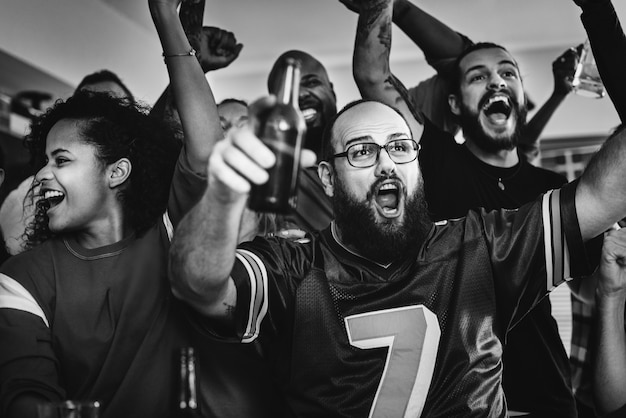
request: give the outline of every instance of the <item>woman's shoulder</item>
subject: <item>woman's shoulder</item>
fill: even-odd
[[[0,273],[5,274],[10,276],[22,271],[37,271],[45,273],[52,271],[52,267],[55,249],[63,244],[56,239],[50,239],[32,248],[12,256],[7,259],[0,267]]]

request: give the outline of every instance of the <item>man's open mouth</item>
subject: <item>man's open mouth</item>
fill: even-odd
[[[376,190],[375,195],[375,199],[377,204],[385,215],[392,215],[397,214],[399,208],[400,196],[400,186],[394,182],[385,182]]]
[[[65,197],[65,195],[61,192],[54,190],[47,190],[43,192],[43,198],[48,204],[50,208],[51,208],[59,204]]]
[[[316,119],[318,114],[317,110],[313,108],[309,108],[305,109],[302,109],[301,111],[303,115],[306,122],[308,122]]]
[[[482,107],[483,112],[492,122],[496,123],[506,121],[512,113],[512,104],[508,96],[498,94],[490,97],[487,101]]]
[[[313,98],[309,96],[299,102],[299,106],[304,118],[306,123],[309,124],[318,119],[321,114],[321,105],[318,101]]]

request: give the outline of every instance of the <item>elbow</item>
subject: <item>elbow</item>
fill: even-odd
[[[355,56],[355,59],[352,71],[353,73],[353,77],[362,97],[366,99],[379,99],[385,95],[385,91],[389,86],[392,75],[387,64],[381,64],[378,62],[366,60],[362,62]]]
[[[192,304],[198,301],[207,302],[211,300],[213,284],[219,281],[211,276],[211,272],[209,267],[204,261],[206,257],[206,251],[202,249],[180,249],[174,244],[170,252],[169,267],[169,277],[171,289],[173,294],[176,298]]]
[[[170,268],[169,272],[171,289],[174,297],[183,302],[198,313],[204,316],[214,318],[224,318],[228,313],[225,306],[235,306],[236,302],[236,294],[231,286],[229,286],[230,276],[223,278],[211,277],[209,269],[199,268],[193,265],[179,265],[174,262],[170,262]]]
[[[356,83],[360,90],[366,89],[370,89],[378,87],[383,85],[387,76],[384,71],[376,71],[374,65],[353,65],[353,77]]]

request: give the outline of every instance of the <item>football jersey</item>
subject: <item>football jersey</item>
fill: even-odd
[[[435,221],[465,216],[468,210],[479,207],[489,210],[505,208],[512,209],[534,200],[542,193],[560,187],[566,183],[566,178],[560,174],[531,165],[521,156],[518,164],[508,168],[493,166],[480,160],[464,145],[458,145],[450,135],[432,133],[423,135],[421,142],[420,161],[428,207]],[[503,359],[504,364],[503,385],[510,410],[532,412],[536,414],[556,418],[569,418],[576,415],[576,407],[572,389],[568,358],[555,321],[551,314],[552,310],[549,298],[544,298],[540,304],[508,333]],[[437,131],[427,121],[424,132]]]
[[[582,248],[573,202],[573,193],[559,190],[517,210],[470,212],[466,218],[436,223],[425,242],[414,256],[385,265],[380,265],[359,256],[341,245],[333,234],[334,225],[314,236],[310,243],[301,244],[279,239],[256,239],[239,247],[231,276],[237,285],[237,340],[244,342],[258,341],[269,354],[275,375],[285,395],[293,416],[380,417],[465,417],[506,416],[506,404],[501,385],[502,363],[502,345],[507,329],[527,312],[555,286],[571,275],[568,253]],[[209,322],[204,324],[209,333],[213,332]]]

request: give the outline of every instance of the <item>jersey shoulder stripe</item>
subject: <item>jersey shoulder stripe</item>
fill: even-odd
[[[571,273],[569,252],[564,232],[562,228],[560,204],[561,195],[560,190],[551,190],[542,197],[542,210],[546,267],[546,287],[547,291],[551,291],[556,287],[567,279],[571,277]]]
[[[169,216],[169,214],[166,210],[162,216],[162,220],[167,233],[167,235],[169,239],[169,241],[171,241],[174,233],[174,229],[173,225]]]
[[[0,309],[5,308],[18,310],[30,313],[42,319],[47,328],[49,327],[49,323],[43,311],[32,295],[19,282],[4,274],[0,273]]]
[[[264,264],[258,256],[248,250],[238,249],[236,254],[236,258],[243,266],[247,272],[250,288],[250,297],[248,309],[248,318],[242,341],[247,343],[255,340],[258,336],[262,321],[267,312],[268,306],[267,293],[268,295],[268,274]]]

